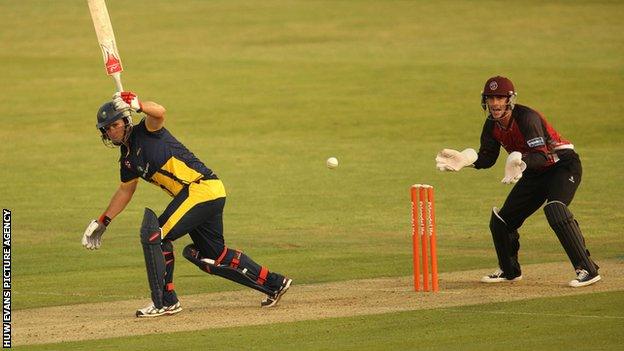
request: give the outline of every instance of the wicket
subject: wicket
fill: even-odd
[[[411,186],[412,216],[412,233],[413,255],[414,277],[414,291],[421,291],[421,281],[420,277],[421,269],[421,255],[422,257],[422,290],[436,292],[439,290],[438,281],[437,258],[436,249],[436,230],[434,200],[434,190],[433,186],[424,184],[416,184]],[[431,287],[429,283],[429,257],[430,255],[431,265]],[[419,251],[419,240],[421,246]],[[429,247],[429,256],[427,249]]]

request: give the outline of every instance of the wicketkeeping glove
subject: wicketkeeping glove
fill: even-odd
[[[500,181],[506,184],[517,183],[522,176],[523,172],[527,167],[526,163],[522,159],[522,155],[520,152],[514,151],[507,157],[505,168],[505,173],[504,178]]]
[[[105,231],[107,227],[102,223],[94,219],[89,224],[84,232],[82,240],[82,245],[86,248],[90,250],[98,249],[101,245],[101,238]]]
[[[475,150],[471,148],[467,148],[461,152],[451,149],[444,149],[437,154],[436,159],[436,168],[441,171],[458,171],[467,166],[473,164],[477,160],[478,156]]]

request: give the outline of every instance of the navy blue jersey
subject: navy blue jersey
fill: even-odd
[[[120,176],[122,182],[128,182],[140,177],[147,181],[159,186],[171,196],[176,196],[185,185],[205,179],[218,179],[216,175],[208,168],[164,127],[154,132],[147,131],[144,119],[133,127],[128,143],[129,147],[123,145],[119,148],[121,152],[120,161]]]
[[[559,160],[558,151],[573,149],[573,144],[561,137],[557,132],[546,120],[542,114],[526,106],[516,104],[512,112],[510,124],[505,128],[495,121],[487,119],[484,124],[481,136],[481,143],[477,160],[474,164],[476,169],[488,168],[494,165],[499,155],[501,145],[509,153],[516,151],[522,153],[522,159],[527,165],[527,172],[539,173],[549,168]]]

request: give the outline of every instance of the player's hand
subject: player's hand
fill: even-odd
[[[136,112],[141,112],[142,110],[142,106],[136,94],[132,92],[126,91],[120,93],[120,95],[123,101],[130,105],[131,109]]]
[[[505,173],[504,178],[500,181],[506,184],[517,183],[522,176],[523,172],[527,167],[526,163],[522,159],[522,155],[520,152],[514,151],[507,157],[505,168]]]
[[[475,150],[471,148],[467,148],[461,152],[451,149],[444,149],[436,155],[436,168],[441,171],[458,171],[467,166],[473,164],[477,160],[478,156]]]
[[[113,95],[112,101],[116,110],[119,111],[129,109],[132,107],[121,98],[121,94],[122,93],[118,92]]]
[[[82,241],[82,245],[87,249],[91,250],[98,249],[101,245],[101,238],[104,233],[106,229],[105,225],[97,220],[93,219],[89,224],[85,230],[83,236]]]

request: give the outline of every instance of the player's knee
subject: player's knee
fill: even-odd
[[[245,261],[246,257],[242,252],[234,249],[230,249],[226,247],[224,247],[222,254],[217,258],[216,263],[218,265],[223,265],[228,266],[236,270],[240,264],[241,265],[241,261]]]
[[[504,219],[499,215],[498,210],[495,206],[492,210],[492,212],[490,222],[490,229],[493,234],[506,233],[510,232],[509,231],[507,225]]]
[[[514,232],[518,230],[522,225],[525,218],[519,216],[515,213],[510,211],[504,207],[500,209],[493,207],[492,212],[490,224],[491,229],[493,224],[498,227],[504,226],[508,232]]]
[[[149,208],[145,208],[144,215],[140,231],[141,241],[144,244],[157,245],[161,245],[161,230],[159,224],[158,219],[155,213]]]
[[[173,246],[173,244],[171,240],[163,240],[161,244],[161,246],[166,265],[168,265],[168,267],[171,263],[172,265],[175,260]]]
[[[173,244],[171,240],[163,240],[161,244],[163,251],[173,251]]]
[[[240,266],[245,267],[249,265],[248,258],[242,252],[224,247],[220,255],[214,259],[204,257],[197,247],[193,244],[188,244],[183,251],[183,256],[202,270],[212,274],[215,267],[226,267],[230,269],[237,270]]]
[[[184,258],[185,258],[189,261],[197,266],[201,269],[206,272],[211,273],[209,269],[206,264],[202,261],[203,257],[201,255],[199,251],[194,244],[189,244],[184,248],[182,253]]]
[[[544,212],[546,217],[548,221],[551,226],[555,226],[572,221],[574,217],[570,211],[565,203],[558,201],[549,201],[544,207]]]

